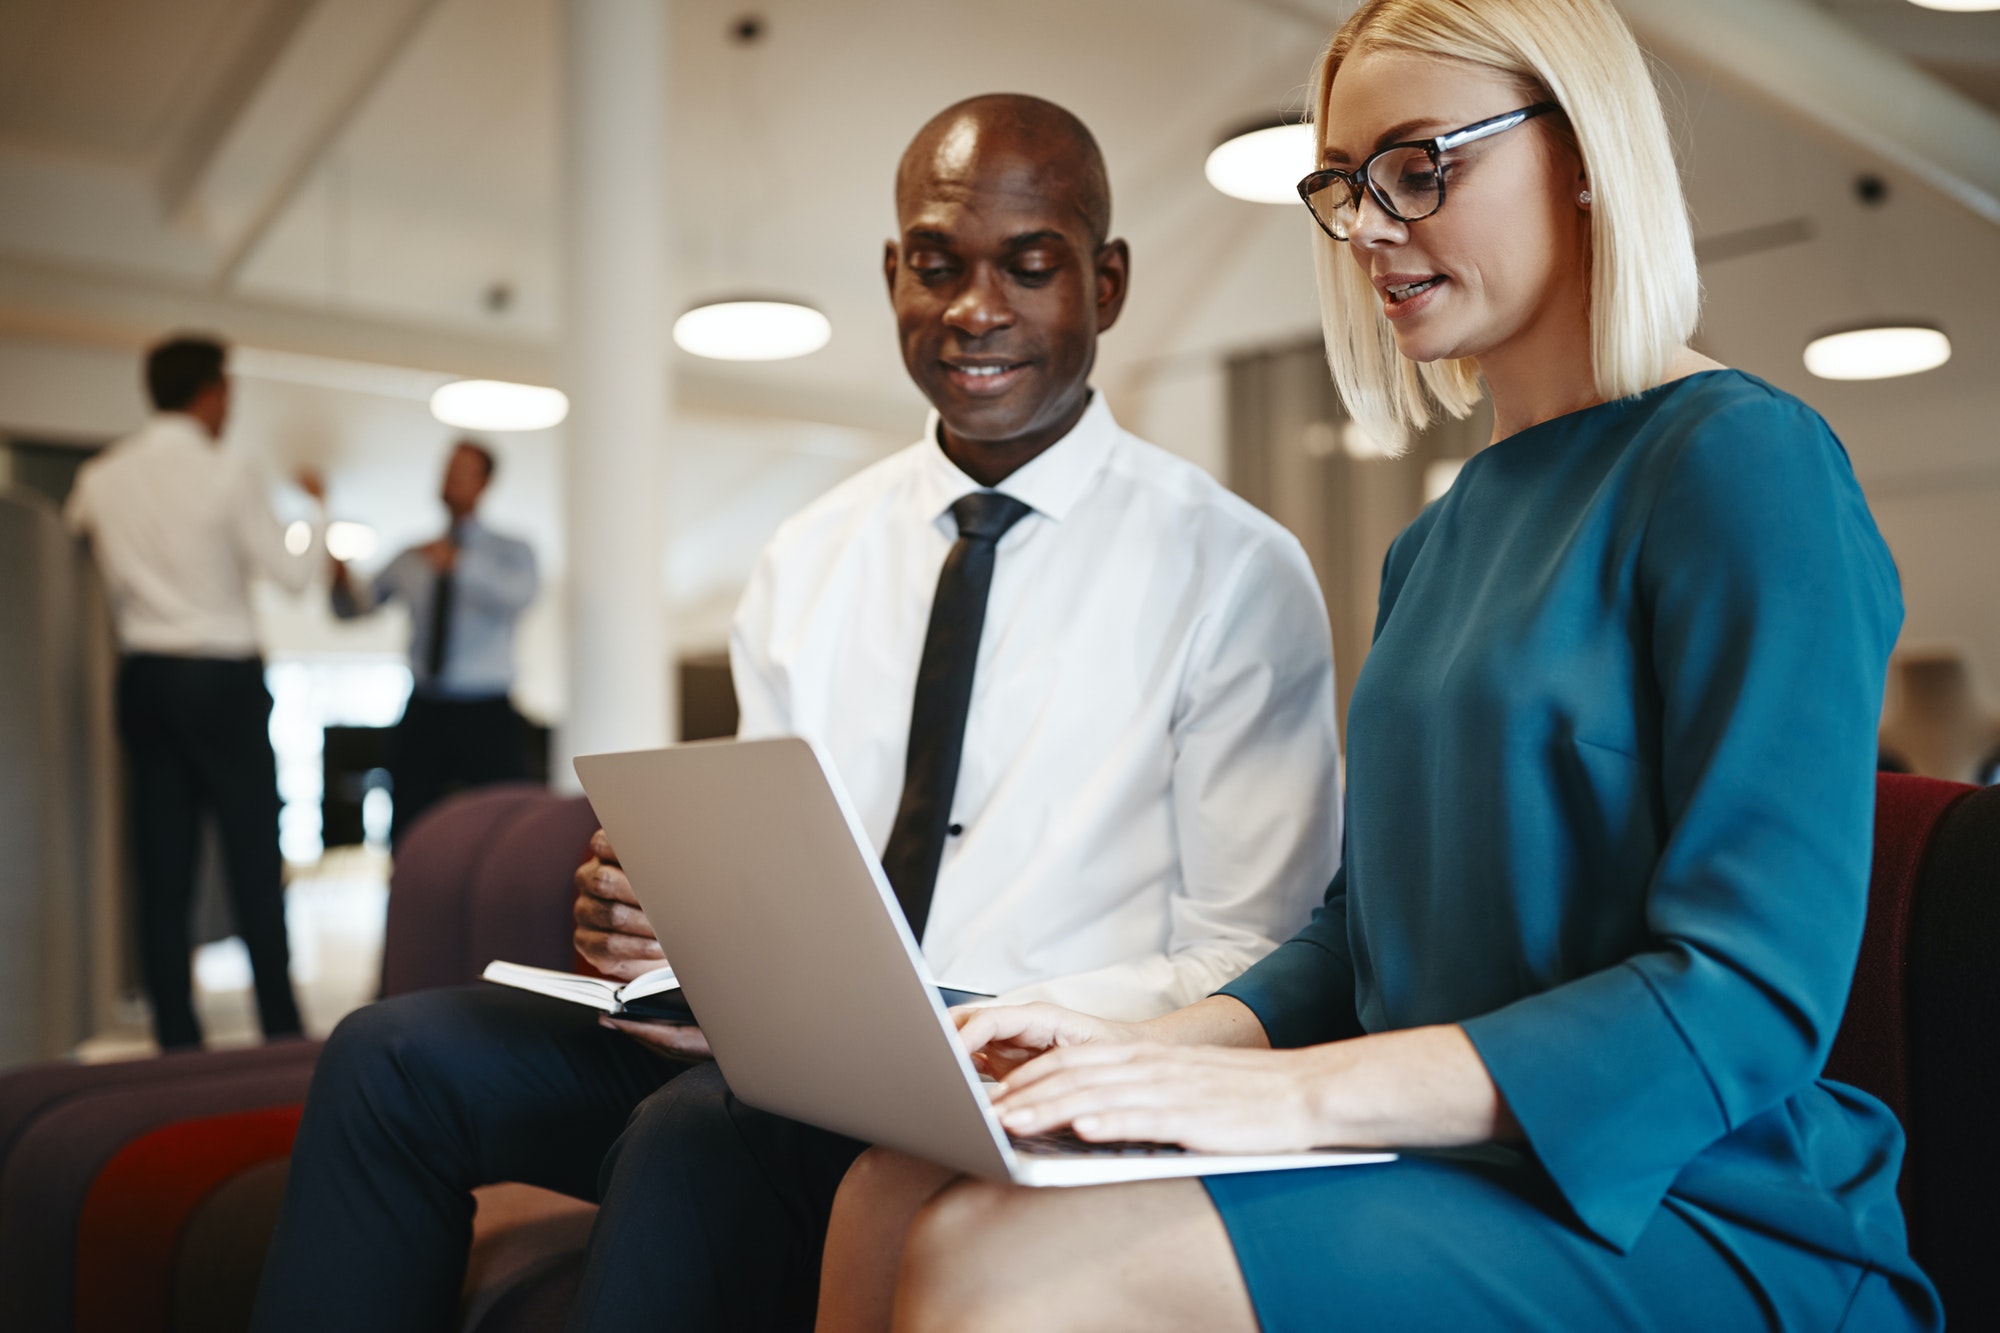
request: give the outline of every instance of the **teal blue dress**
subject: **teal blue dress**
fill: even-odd
[[[1527,1146],[1408,1156],[1394,1165],[1207,1179],[1266,1330],[1940,1329],[1936,1294],[1910,1259],[1896,1189],[1903,1139],[1891,1112],[1868,1094],[1818,1077],[1839,1024],[1862,933],[1870,865],[1877,714],[1902,611],[1897,575],[1840,444],[1811,409],[1750,375],[1713,370],[1537,425],[1487,448],[1395,542],[1386,559],[1374,642],[1351,703],[1345,864],[1308,927],[1224,990],[1255,1010],[1275,1046],[1294,1047],[1427,1024],[1461,1024],[1523,1129]]]

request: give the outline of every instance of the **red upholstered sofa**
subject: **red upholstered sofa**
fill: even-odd
[[[282,1187],[283,1161],[316,1046],[296,1042],[255,1051],[176,1056],[123,1066],[45,1066],[0,1077],[0,1329],[241,1330]],[[1879,778],[1875,861],[1867,929],[1852,997],[1827,1072],[1884,1098],[1910,1131],[1902,1188],[1916,1254],[1938,1281],[1954,1328],[2000,1328],[2000,1285],[1989,1275],[1993,1200],[2000,1195],[2000,1143],[1989,1127],[2000,1098],[2000,966],[2000,790],[1887,774]],[[502,789],[457,799],[411,832],[396,872],[384,969],[385,994],[466,980],[495,955],[552,967],[569,967],[569,874],[594,823],[586,805],[526,789]],[[556,1326],[568,1302],[591,1209],[506,1185],[484,1193],[462,1328],[487,1333]]]
[[[46,1064],[0,1075],[0,1329],[192,1333],[244,1329],[283,1186],[285,1167],[319,1044],[296,1040],[249,1050],[192,1053],[107,1065]],[[571,967],[571,875],[597,822],[586,803],[522,784],[471,792],[440,805],[407,835],[392,879],[383,973],[384,995],[470,981],[495,956],[559,969]],[[540,1327],[536,1312],[565,1295],[594,1209],[522,1185],[483,1190],[462,1327],[484,1333]]]

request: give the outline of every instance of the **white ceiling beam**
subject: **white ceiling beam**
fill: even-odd
[[[295,353],[371,362],[460,375],[549,383],[554,359],[549,348],[536,341],[497,337],[445,327],[427,327],[216,291],[199,280],[107,275],[89,269],[0,257],[0,333],[139,350],[172,329],[210,330],[233,341]]]
[[[1780,111],[1795,123],[1850,146],[1933,187],[1989,222],[2000,224],[2000,118],[1956,90],[1866,38],[1834,16],[1801,0],[1616,0],[1643,43],[1687,72],[1710,70],[1740,92]]]
[[[283,352],[444,374],[544,384],[557,383],[555,349],[540,340],[498,337],[446,327],[416,325],[217,292],[197,282],[105,276],[85,269],[0,257],[0,335],[139,351],[174,328],[210,330],[238,343]],[[925,405],[914,391],[889,395],[796,382],[781,371],[769,376],[715,369],[679,357],[674,366],[674,402],[685,410],[724,415],[799,420],[912,437],[921,427]]]
[[[1974,66],[2000,64],[2000,24],[1994,23],[1992,14],[1932,10],[1900,1],[1888,7],[1846,8],[1839,15],[1858,32],[1915,61]]]
[[[164,153],[156,175],[162,211],[169,216],[179,215],[188,202],[190,191],[215,162],[231,131],[241,123],[246,107],[297,34],[302,23],[322,0],[269,0],[239,48],[208,87],[186,129]]]
[[[217,249],[216,284],[227,286],[432,9],[437,0],[319,0],[298,13],[272,18],[270,27],[288,32],[288,41],[253,43],[233,87],[226,79],[213,104],[229,117],[226,124],[203,123],[189,146],[186,159],[163,183],[178,223],[201,234]]]

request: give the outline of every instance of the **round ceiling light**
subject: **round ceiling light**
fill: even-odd
[[[1298,203],[1297,184],[1314,166],[1314,136],[1311,124],[1264,123],[1241,130],[1228,137],[1207,156],[1204,171],[1210,184],[1225,195],[1251,202],[1281,204]]]
[[[1807,369],[1817,377],[1840,380],[1870,380],[1920,373],[1940,366],[1950,359],[1951,345],[1945,333],[1932,326],[1914,323],[1840,330],[1813,339],[1806,347],[1803,358]]]
[[[568,415],[569,403],[565,394],[554,388],[491,380],[458,380],[440,387],[430,398],[431,414],[440,422],[460,429],[494,431],[535,431],[560,424]]]
[[[823,348],[831,338],[831,322],[818,310],[798,302],[765,298],[737,298],[706,302],[687,311],[673,325],[673,340],[682,350],[706,358],[737,361],[771,361],[801,357]]]
[[[2000,9],[2000,0],[1910,0],[1914,4],[1932,10],[1951,12],[1982,12]]]

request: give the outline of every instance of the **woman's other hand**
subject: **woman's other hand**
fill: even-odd
[[[1022,1066],[1006,1078],[993,1101],[1003,1126],[1012,1133],[1031,1136],[1069,1127],[1085,1140],[1173,1143],[1206,1153],[1253,1153],[1300,1151],[1325,1144],[1312,1102],[1313,1070],[1303,1052],[1176,1046],[1147,1042],[1101,1042],[1057,1049]]]
[[[1116,1023],[1045,1003],[1018,1005],[969,1006],[950,1010],[961,1040],[979,1071],[1004,1081],[1012,1071],[1050,1050],[1103,1042],[1131,1042],[1140,1038],[1140,1025]]]
[[[993,1100],[1005,1128],[1017,1134],[1040,1134],[1069,1126],[1084,1140],[1175,1143],[1199,1151],[1241,1153],[1288,1152],[1320,1147],[1446,1147],[1519,1137],[1518,1128],[1468,1037],[1457,1026],[1437,1026],[1369,1036],[1312,1048],[1279,1051],[1108,1041],[1065,1043],[1013,1070]]]

